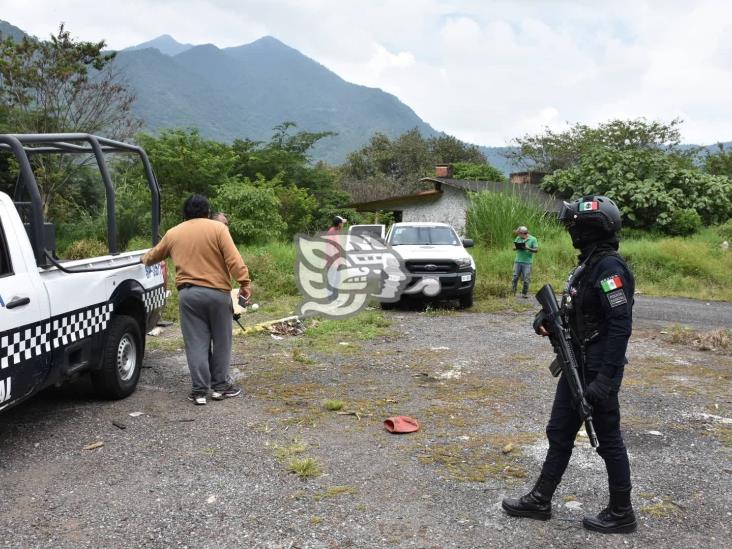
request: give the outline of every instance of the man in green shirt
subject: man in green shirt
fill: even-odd
[[[512,288],[514,295],[516,294],[518,280],[521,275],[523,281],[522,298],[528,298],[528,290],[530,282],[533,258],[534,254],[538,252],[538,242],[536,237],[530,235],[527,226],[520,226],[515,230],[516,237],[514,240],[514,245],[516,252],[513,271]]]

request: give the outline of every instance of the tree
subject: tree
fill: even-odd
[[[726,177],[706,174],[688,165],[685,159],[654,148],[622,148],[596,147],[583,155],[575,165],[545,177],[541,184],[544,190],[568,197],[576,197],[593,194],[605,195],[616,201],[628,226],[648,229],[658,229],[671,234],[686,234],[698,225],[697,219],[706,224],[723,222],[732,216],[732,181]]]
[[[662,150],[676,154],[683,158],[689,158],[694,151],[681,152],[677,148],[680,141],[680,119],[676,119],[667,124],[653,121],[649,122],[642,118],[633,120],[613,120],[600,124],[595,128],[578,123],[566,130],[558,133],[546,128],[542,134],[529,135],[513,140],[519,149],[505,155],[515,163],[530,169],[539,170],[551,173],[557,170],[570,168],[578,163],[583,156],[598,147],[619,150],[647,149]]]
[[[445,135],[425,139],[416,128],[392,140],[384,134],[375,133],[364,147],[348,155],[346,162],[340,168],[340,176],[341,186],[350,192],[353,198],[359,200],[370,200],[396,194],[405,194],[414,191],[421,187],[419,179],[434,174],[434,167],[438,164],[463,162],[487,165],[486,159],[475,146],[466,144],[453,137]]]
[[[268,143],[249,140],[235,140],[232,147],[236,157],[232,172],[241,177],[256,178],[258,173],[271,180],[279,174],[285,183],[292,184],[302,187],[309,187],[309,177],[311,170],[309,152],[316,143],[322,139],[336,134],[332,132],[298,132],[290,135],[290,130],[297,127],[294,122],[287,121],[274,127],[274,134]]]
[[[232,173],[235,177],[253,180],[261,177],[269,181],[279,200],[279,212],[281,217],[287,224],[286,234],[288,238],[298,232],[321,230],[328,225],[323,225],[323,212],[328,212],[340,208],[350,200],[348,194],[339,190],[336,181],[336,173],[322,162],[312,165],[309,154],[313,146],[323,139],[333,135],[333,132],[293,132],[297,125],[292,122],[284,122],[273,128],[274,132],[271,140],[267,143],[248,140],[235,140],[232,146],[232,150],[235,156]]]
[[[104,53],[105,42],[86,42],[74,40],[62,23],[58,32],[46,42],[27,37],[19,41],[7,38],[0,43],[0,107],[3,111],[4,126],[15,133],[61,133],[66,132],[99,133],[115,139],[125,139],[135,134],[141,123],[133,117],[131,111],[135,97],[123,81],[113,62],[116,53]],[[34,163],[46,214],[50,204],[57,195],[67,196],[67,187],[77,167],[85,165],[78,157],[73,158],[63,155],[35,156]]]
[[[106,136],[117,139],[130,137],[140,128],[140,122],[132,117],[131,110],[135,96],[126,86],[112,62],[116,56],[115,52],[103,53],[105,41],[93,43],[74,40],[62,23],[56,36],[52,35],[48,42],[25,37],[18,43],[9,37],[0,43],[0,103],[9,110],[8,124],[19,133],[105,132]]]
[[[247,179],[242,182],[231,179],[218,186],[212,203],[215,208],[228,214],[229,218],[229,229],[236,243],[262,243],[272,240],[277,240],[283,236],[287,227],[279,213],[280,204],[274,189],[266,183],[265,179],[253,182]]]
[[[197,130],[174,129],[161,131],[159,137],[143,134],[138,135],[138,142],[146,150],[161,187],[162,195],[163,225],[169,227],[180,221],[182,204],[188,195],[195,193],[210,197],[218,186],[227,182],[231,179],[241,180],[232,173],[236,158],[234,153],[228,145],[201,137]]]
[[[483,165],[487,163],[486,157],[480,151],[477,146],[467,144],[450,135],[441,135],[437,137],[428,139],[428,144],[433,164],[460,163],[478,164]]]
[[[703,160],[705,172],[714,175],[721,175],[729,177],[732,177],[732,150],[726,149],[723,144],[718,143],[718,152],[714,154],[707,153]]]
[[[480,164],[464,162],[458,162],[453,164],[453,179],[475,180],[499,182],[505,182],[508,180],[501,171],[489,164]]]

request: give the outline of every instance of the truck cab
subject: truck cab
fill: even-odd
[[[24,135],[0,134],[0,150],[13,154],[18,167],[17,179],[29,201],[0,192],[0,411],[19,403],[46,387],[61,384],[83,373],[88,373],[98,394],[105,398],[123,398],[134,392],[139,379],[145,347],[145,335],[158,321],[167,296],[165,264],[146,267],[139,262],[145,250],[119,253],[114,214],[107,216],[108,253],[101,256],[70,261],[59,261],[55,256],[55,228],[46,221],[30,157],[40,154],[92,154],[96,158],[105,188],[107,211],[114,212],[114,191],[104,157],[107,152],[136,154],[141,158],[151,194],[151,244],[157,242],[160,216],[159,187],[145,153],[138,147],[86,134]]]

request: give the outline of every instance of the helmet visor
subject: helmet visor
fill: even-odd
[[[568,225],[574,222],[576,218],[577,212],[574,204],[565,201],[560,211],[558,216],[558,220],[566,225]]]

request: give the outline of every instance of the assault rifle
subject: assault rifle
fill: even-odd
[[[565,324],[565,320],[562,316],[552,287],[548,284],[542,287],[536,295],[536,299],[542,307],[543,317],[542,325],[547,329],[551,343],[558,358],[549,367],[554,378],[563,373],[568,384],[576,407],[581,418],[584,422],[586,431],[592,447],[598,447],[598,439],[594,428],[592,416],[592,408],[585,399],[583,389],[578,372],[578,364],[572,348],[570,330]]]

